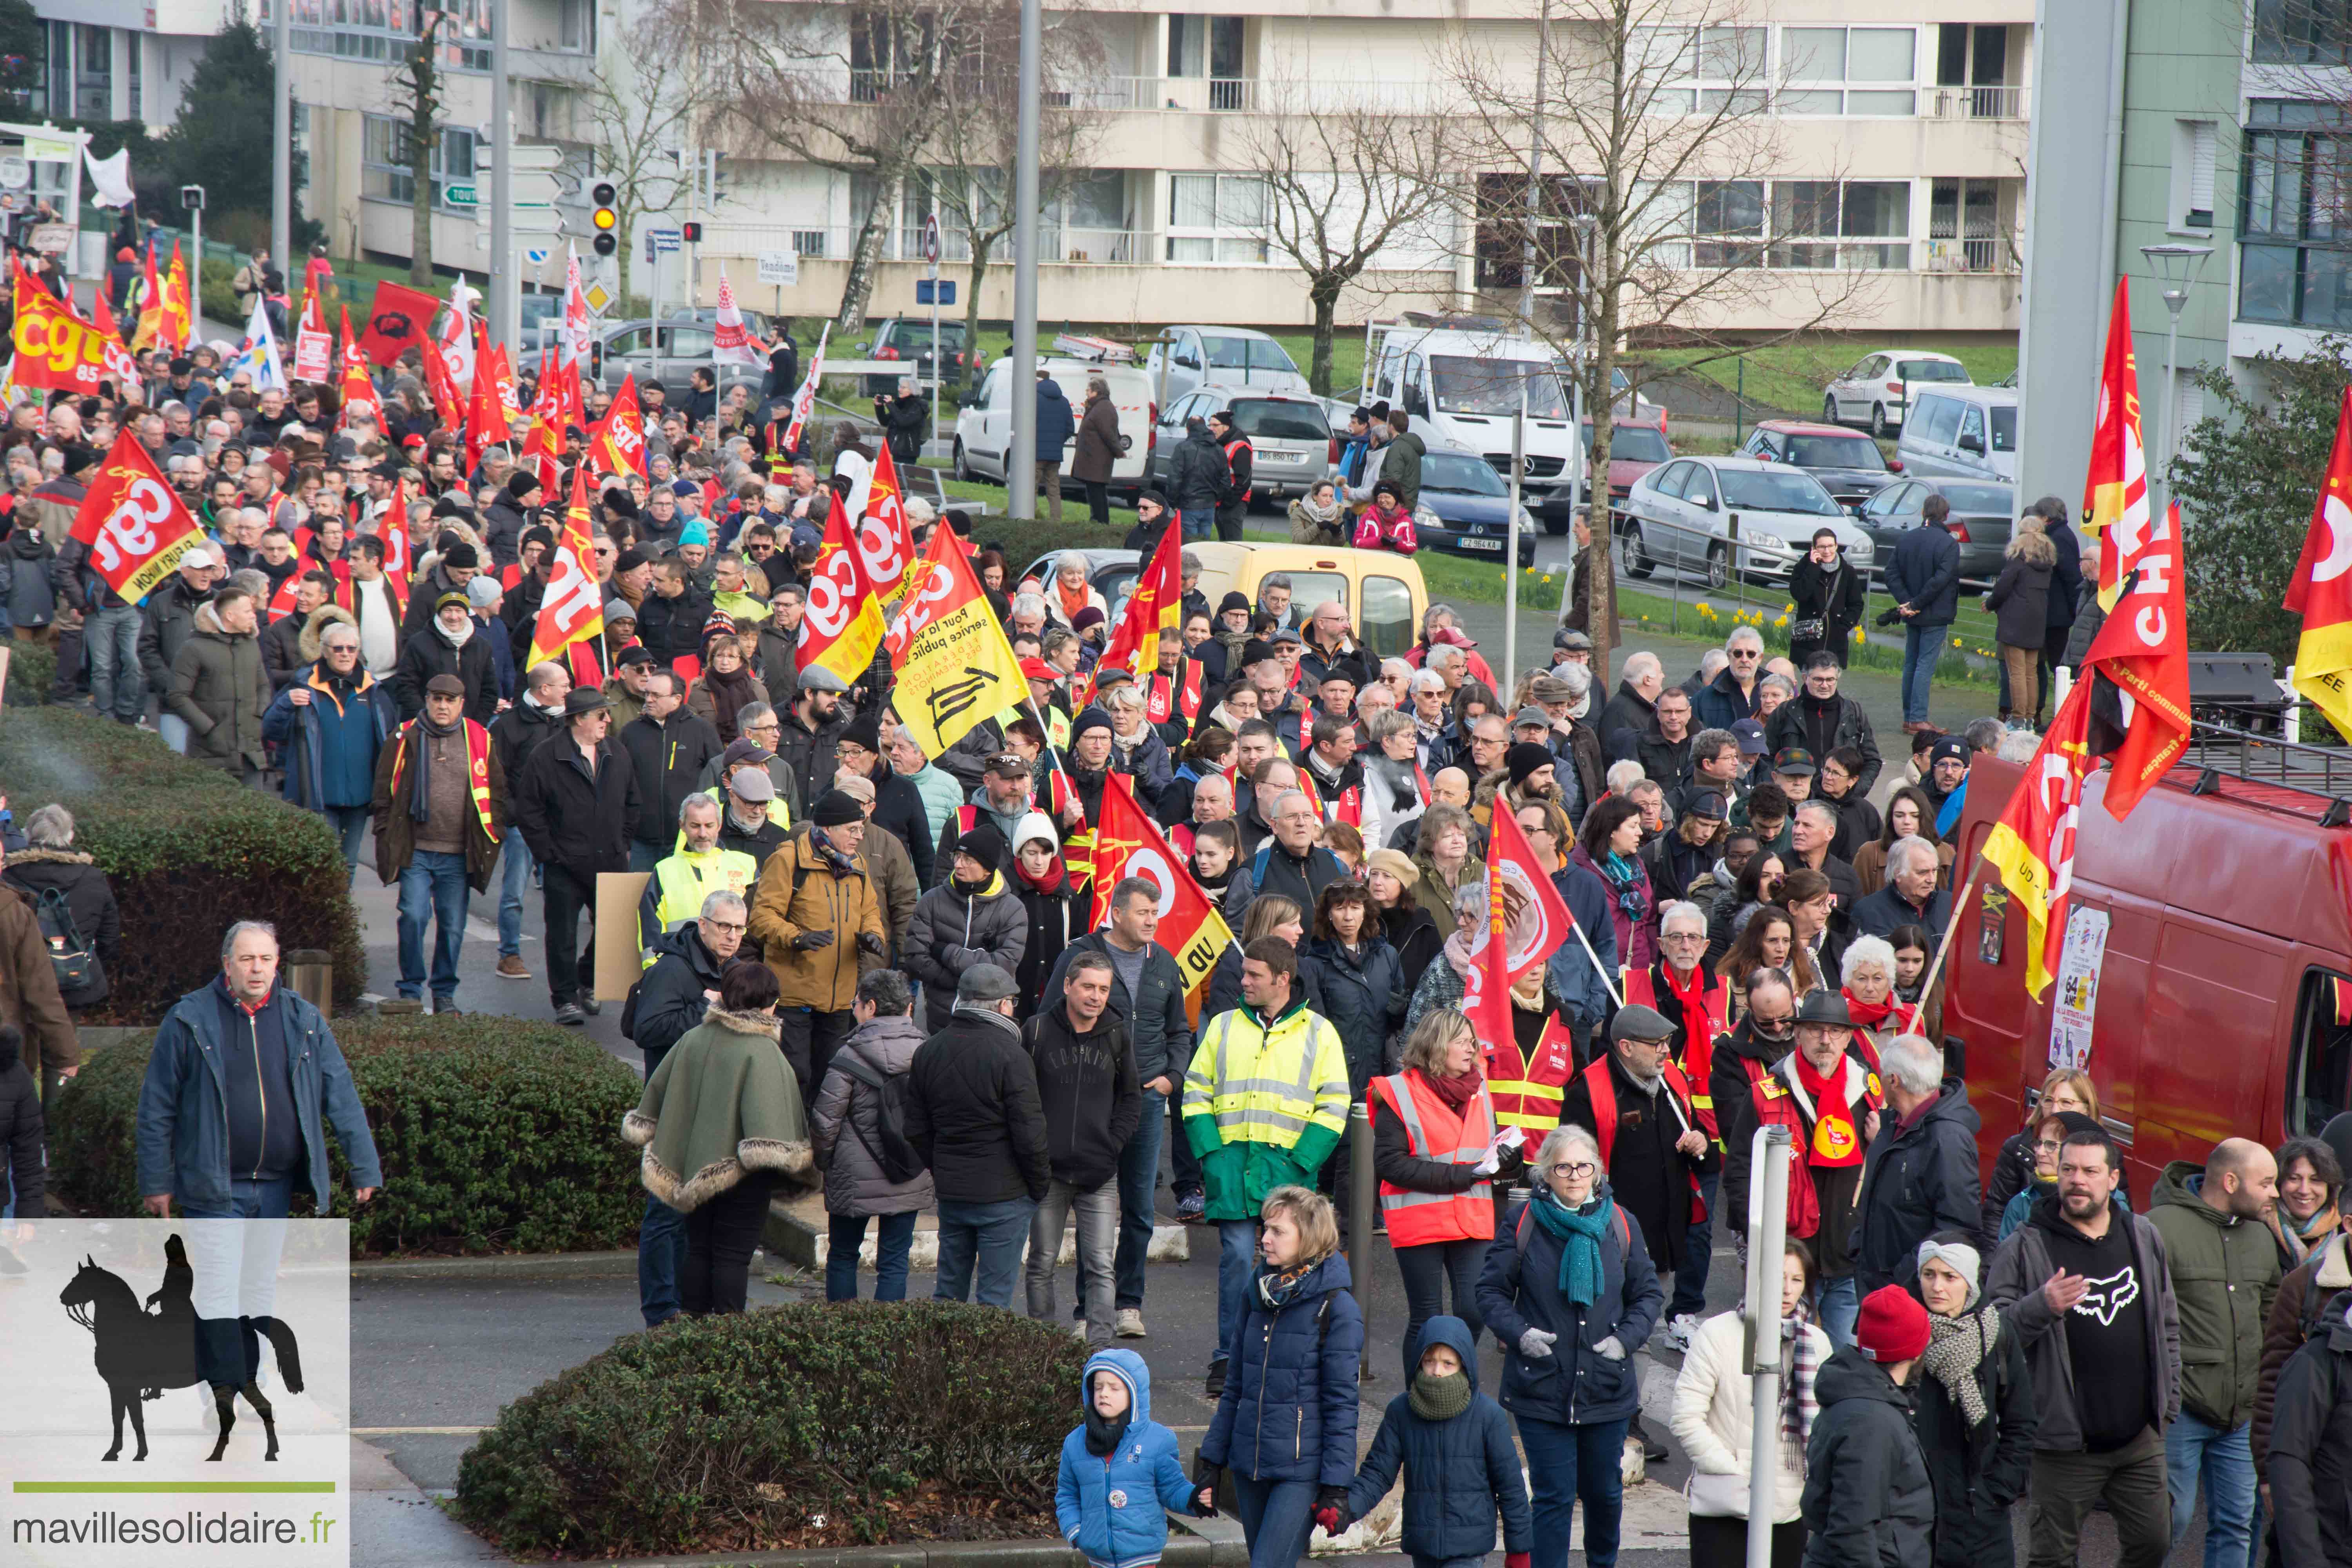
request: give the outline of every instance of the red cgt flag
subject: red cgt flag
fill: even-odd
[[[2065,915],[2085,774],[2089,766],[2087,742],[2093,683],[2084,680],[2071,689],[1984,844],[1983,856],[1998,871],[2026,919],[2029,934],[2025,989],[2038,1001],[2058,970],[2064,940]]]
[[[1137,802],[1129,776],[1114,773],[1106,779],[1101,811],[1103,820],[1095,835],[1093,855],[1096,925],[1108,923],[1109,892],[1126,876],[1143,877],[1158,887],[1160,920],[1155,940],[1176,962],[1189,992],[1209,977],[1219,957],[1234,939],[1231,931],[1160,831]]]
[[[532,667],[583,642],[593,643],[604,636],[603,601],[594,568],[585,466],[574,468],[572,491],[542,605],[533,630],[528,665]]]
[[[2339,405],[2339,416],[2328,462],[2315,504],[2304,547],[2285,596],[2284,608],[2303,617],[2303,626],[2294,665],[2294,685],[2349,739],[2352,734],[2352,387],[2346,388]]]
[[[2094,688],[2085,742],[2089,755],[2107,757],[2113,770],[2103,795],[2107,811],[2120,822],[2183,752],[2190,734],[2189,677],[2181,525],[2177,505],[2149,526],[2129,516],[2108,528],[2106,542],[2122,565],[2118,596],[2084,660],[2084,674]]]
[[[614,397],[604,418],[592,430],[587,450],[587,461],[600,472],[628,474],[646,478],[646,450],[642,417],[632,372]]]
[[[175,569],[185,552],[205,541],[205,535],[133,434],[126,429],[119,437],[79,509],[70,537],[89,546],[89,563],[124,601],[138,604]]]
[[[1531,844],[1510,812],[1496,812],[1491,829],[1487,879],[1489,901],[1487,923],[1472,936],[1472,963],[1462,1007],[1484,1040],[1509,1039],[1513,1016],[1508,990],[1575,936],[1573,917],[1535,858]]]

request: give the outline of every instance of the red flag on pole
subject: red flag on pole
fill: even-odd
[[[572,490],[541,611],[535,625],[527,665],[533,666],[555,657],[580,642],[598,640],[604,633],[603,601],[594,568],[585,466],[574,468]]]
[[[2089,765],[2087,741],[2092,690],[2087,681],[2077,683],[2068,694],[1985,843],[1982,855],[1997,870],[2025,916],[2029,933],[2025,986],[2038,1001],[2057,972],[2063,944],[2065,915],[2085,773]]]
[[[360,338],[360,345],[373,364],[393,367],[402,352],[431,343],[430,325],[442,302],[435,296],[392,281],[378,281],[368,313],[366,330]]]
[[[2119,595],[2084,658],[2083,674],[2094,689],[2085,739],[2088,756],[2107,758],[2114,769],[2104,792],[2105,807],[2120,822],[2182,753],[2190,735],[2189,674],[2180,517],[2175,505],[2150,527],[2128,516],[2108,529],[2107,539],[2123,568]]]
[[[1109,890],[1129,875],[1146,878],[1159,888],[1160,920],[1155,940],[1177,962],[1188,992],[1209,977],[1218,959],[1234,940],[1231,931],[1160,831],[1137,803],[1130,777],[1115,773],[1107,777],[1102,798],[1102,821],[1094,837],[1093,858],[1096,926],[1108,923]]]
[[[2286,594],[2283,607],[2304,618],[2294,665],[2294,685],[2348,738],[2352,738],[2352,387],[2347,387],[2340,401],[2337,426],[2301,555]]]
[[[1489,904],[1487,923],[1472,936],[1472,965],[1462,1007],[1486,1040],[1505,1039],[1512,1025],[1508,990],[1565,943],[1577,939],[1573,917],[1535,857],[1532,847],[1512,814],[1497,810],[1491,825],[1487,876]],[[1605,977],[1613,990],[1615,977]]]
[[[89,563],[122,600],[136,605],[175,570],[183,554],[205,540],[205,531],[181,501],[134,434],[127,429],[119,436],[96,480],[90,484],[77,512],[70,537],[89,546]]]

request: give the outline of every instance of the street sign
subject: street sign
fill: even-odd
[[[476,186],[470,184],[448,183],[443,186],[443,201],[448,205],[472,207],[478,205],[478,195]]]
[[[789,287],[796,287],[799,281],[799,257],[795,249],[764,250],[758,253],[756,280],[759,284]]]
[[[920,305],[953,306],[956,302],[956,284],[954,279],[917,279],[916,284],[916,304]]]
[[[600,279],[588,281],[583,288],[583,296],[593,315],[602,315],[614,301],[614,296]]]
[[[656,253],[678,251],[683,247],[683,232],[677,228],[651,228],[646,231],[649,248]]]
[[[927,215],[923,231],[922,247],[923,259],[936,264],[941,254],[940,229],[937,214]]]
[[[546,247],[529,247],[523,253],[527,262],[534,268],[544,267],[551,258],[551,250]]]

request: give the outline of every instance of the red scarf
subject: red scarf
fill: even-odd
[[[1707,1028],[1707,1014],[1705,1002],[1706,978],[1703,965],[1695,965],[1687,985],[1677,982],[1671,964],[1662,960],[1658,965],[1658,973],[1680,1007],[1686,1038]]]
[[[1862,1163],[1865,1154],[1857,1120],[1844,1092],[1847,1071],[1843,1058],[1829,1079],[1817,1075],[1801,1052],[1793,1052],[1790,1059],[1793,1062],[1797,1082],[1816,1107],[1817,1115],[1806,1163],[1816,1168],[1847,1167]]]
[[[1481,1072],[1474,1070],[1454,1077],[1443,1077],[1423,1073],[1424,1081],[1448,1109],[1459,1117],[1485,1083]]]
[[[1885,999],[1876,1004],[1863,1003],[1848,989],[1842,992],[1850,1015],[1856,1026],[1874,1030],[1900,1011],[1907,1015],[1908,1011],[1895,997],[1891,990]]]
[[[1013,867],[1022,885],[1030,889],[1044,894],[1052,894],[1065,890],[1066,884],[1066,869],[1061,857],[1057,854],[1043,876],[1033,875],[1016,855]]]

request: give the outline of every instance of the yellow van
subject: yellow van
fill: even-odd
[[[1227,592],[1239,591],[1256,605],[1261,584],[1271,575],[1289,577],[1297,620],[1302,626],[1316,605],[1335,598],[1346,607],[1360,639],[1381,657],[1402,657],[1415,641],[1431,599],[1416,560],[1389,552],[1265,542],[1199,541],[1184,546],[1202,565],[1198,587],[1213,609]],[[1138,551],[1091,547],[1079,552],[1088,560],[1088,579],[1112,607],[1113,623],[1142,567]],[[1022,577],[1049,584],[1062,552],[1052,552],[1032,563]]]

